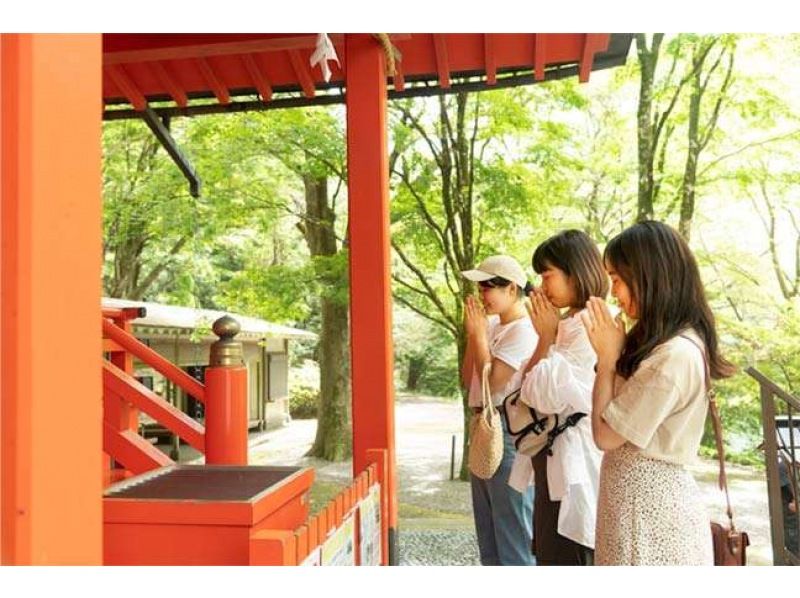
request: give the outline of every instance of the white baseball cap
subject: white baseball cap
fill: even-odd
[[[506,255],[497,255],[488,257],[481,262],[476,269],[470,270],[462,271],[462,275],[469,280],[477,282],[489,280],[496,277],[501,277],[517,284],[520,288],[524,289],[528,281],[523,269],[515,259]]]

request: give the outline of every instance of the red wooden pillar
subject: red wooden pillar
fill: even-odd
[[[390,265],[389,192],[386,113],[387,97],[384,53],[378,42],[369,34],[347,34],[345,38],[349,223],[353,446],[354,476],[369,466],[368,450],[385,449],[389,455],[385,482],[389,498],[389,517],[388,548],[390,564],[397,564],[395,547],[397,523],[394,424],[392,314]]]
[[[0,34],[0,381],[0,527],[2,564],[102,564],[102,484],[100,475],[102,444],[100,299],[102,225],[101,210],[101,35]]]
[[[236,320],[228,316],[224,316],[213,323],[213,331],[221,339],[211,345],[209,364],[205,374],[206,397],[205,412],[205,462],[209,465],[247,465],[248,439],[248,381],[247,370],[244,364],[242,344],[233,339],[240,330],[240,326]]]

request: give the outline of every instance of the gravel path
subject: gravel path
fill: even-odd
[[[456,473],[460,465],[462,435],[461,422],[461,408],[458,403],[422,397],[401,397],[396,402],[396,434],[399,488],[398,500],[400,516],[399,542],[400,562],[405,565],[462,565],[479,564],[472,520],[470,492],[468,483],[450,480],[451,436],[456,435]],[[281,429],[262,433],[251,439],[250,464],[299,464],[315,467],[318,481],[346,484],[352,475],[350,462],[333,464],[303,456],[314,439],[316,420],[296,420]],[[736,511],[738,527],[748,532],[752,543],[748,553],[748,561],[752,564],[767,565],[772,562],[769,528],[766,483],[763,473],[751,468],[728,465],[731,499]],[[717,464],[711,461],[703,461],[692,469],[700,487],[710,516],[719,521],[724,521],[724,497],[716,486]]]

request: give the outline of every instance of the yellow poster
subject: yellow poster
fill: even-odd
[[[342,524],[325,542],[322,547],[321,562],[321,566],[355,566],[355,539],[354,534],[355,530],[354,519],[352,514],[344,520]]]

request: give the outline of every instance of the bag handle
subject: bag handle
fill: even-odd
[[[492,364],[489,362],[484,365],[482,372],[482,382],[481,386],[482,390],[482,417],[490,424],[497,411],[493,404],[489,380]]]
[[[724,491],[727,505],[727,515],[729,519],[731,532],[735,532],[735,526],[733,520],[733,512],[729,494],[725,464],[725,456],[723,442],[723,433],[722,426],[715,398],[716,394],[711,379],[710,370],[705,351],[697,342],[685,335],[679,335],[694,344],[700,351],[703,358],[704,367],[706,395],[709,401],[710,411],[712,418],[712,424],[715,436],[717,453],[719,462],[719,468],[718,485],[720,489]]]

